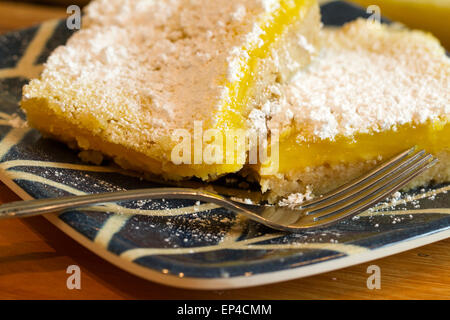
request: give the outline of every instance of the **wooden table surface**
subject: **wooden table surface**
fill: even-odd
[[[251,288],[222,291],[206,291],[184,290],[164,286],[146,281],[122,271],[89,251],[64,234],[42,217],[0,221],[0,299],[450,299],[450,239],[368,263],[307,278]],[[0,33],[26,26],[48,19],[65,16],[65,9],[7,3],[0,1]],[[78,265],[81,270],[81,290],[68,290],[66,284],[68,275],[65,271],[69,265]],[[381,268],[381,289],[369,290],[366,285],[368,276],[367,267],[374,264]],[[0,183],[0,204],[18,200],[18,197],[5,186]]]

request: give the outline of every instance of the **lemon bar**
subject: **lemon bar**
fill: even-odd
[[[426,150],[438,157],[439,163],[412,182],[409,187],[422,185],[432,181],[441,182],[450,181],[450,60],[439,43],[432,35],[419,31],[409,31],[397,25],[389,26],[361,19],[350,23],[339,29],[323,29],[323,48],[320,56],[305,69],[297,74],[289,84],[279,86],[279,95],[268,102],[266,108],[268,130],[279,130],[279,162],[257,168],[263,192],[270,192],[272,199],[292,193],[312,193],[318,195],[333,189],[365,172],[380,162],[415,145]]]
[[[155,174],[174,180],[196,177],[206,180],[214,179],[224,174],[241,170],[243,163],[209,163],[198,162],[175,164],[172,160],[172,153],[178,142],[172,138],[175,130],[184,129],[193,135],[195,121],[200,122],[204,131],[209,128],[228,129],[246,129],[246,117],[255,106],[264,103],[271,94],[265,89],[273,83],[285,83],[319,51],[320,15],[316,0],[135,0],[98,0],[90,3],[85,12],[82,29],[74,34],[65,45],[58,48],[49,57],[42,75],[24,87],[21,106],[26,112],[29,124],[46,135],[65,142],[88,153],[99,152],[111,158],[124,168]]]

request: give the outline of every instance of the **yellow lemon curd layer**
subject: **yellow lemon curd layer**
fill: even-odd
[[[218,120],[217,124],[217,128],[221,129],[236,128],[245,128],[245,119],[243,112],[248,104],[251,97],[251,91],[253,87],[259,61],[268,57],[271,47],[283,34],[286,30],[288,26],[304,19],[313,6],[317,6],[317,0],[281,0],[279,9],[274,13],[261,18],[259,24],[262,30],[260,37],[262,45],[258,45],[258,41],[252,43],[250,47],[245,46],[241,49],[246,52],[248,58],[242,61],[240,73],[242,75],[238,81],[230,82],[226,82],[225,85],[229,93],[228,101],[224,101],[221,112],[216,116]]]
[[[433,154],[437,154],[443,151],[450,151],[450,125],[447,118],[416,125],[408,124],[399,126],[395,129],[377,132],[357,134],[351,137],[338,136],[332,141],[328,139],[316,141],[298,141],[298,137],[294,132],[281,139],[279,149],[279,160],[278,173],[301,172],[307,169],[327,165],[349,164],[372,160],[387,159],[413,146],[424,149]],[[272,163],[265,168],[269,172],[276,173],[276,164]]]

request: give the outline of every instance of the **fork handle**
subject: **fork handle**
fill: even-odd
[[[150,189],[140,189],[132,190],[76,196],[67,196],[56,198],[42,199],[22,201],[18,201],[2,205],[0,205],[0,219],[17,218],[29,217],[49,213],[96,204],[110,202],[138,200],[151,199],[185,199],[206,201],[220,205],[234,211],[239,210],[239,206],[235,205],[224,197],[214,193],[202,190],[183,188],[154,188]]]

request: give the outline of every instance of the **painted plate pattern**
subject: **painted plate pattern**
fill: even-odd
[[[389,204],[384,203],[354,218],[321,230],[296,234],[281,233],[249,221],[215,205],[185,200],[136,201],[102,205],[45,216],[49,220],[77,241],[114,264],[145,279],[180,287],[217,289],[244,287],[302,277],[364,262],[446,238],[450,236],[450,184],[410,192]],[[88,165],[80,161],[76,152],[57,142],[42,138],[39,133],[24,126],[24,115],[18,107],[22,87],[30,78],[37,77],[47,57],[53,49],[65,42],[71,33],[62,21],[51,21],[35,27],[0,36],[0,179],[24,199],[53,197],[128,189],[161,186],[159,182],[150,182],[126,175],[118,167]],[[322,7],[323,22],[328,25],[340,25],[366,14],[358,8],[337,0]]]

